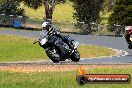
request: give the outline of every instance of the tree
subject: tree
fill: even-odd
[[[114,5],[112,9],[113,12],[112,13],[109,18],[109,24],[125,25],[132,25],[132,0],[116,0]]]
[[[73,6],[75,11],[74,16],[74,17],[77,21],[82,22],[88,23],[95,22],[101,17],[99,17],[99,13],[100,11],[102,6],[103,0],[70,0],[75,4]]]
[[[113,4],[114,6],[115,0],[103,0],[103,10],[107,12],[111,11]]]
[[[90,34],[92,33],[91,24],[89,23],[93,23],[100,22],[100,16],[99,14],[102,7],[103,1],[104,0],[70,0],[74,3],[73,5],[75,12],[73,16],[74,18],[75,19],[79,22],[75,25],[77,29],[78,28],[82,30],[81,31],[84,35],[84,33],[86,34]]]
[[[24,3],[25,4],[30,7],[36,10],[37,9],[41,6],[45,5],[44,6],[45,10],[45,15],[46,17],[44,18],[48,19],[52,19],[53,12],[55,8],[55,5],[61,3],[65,2],[67,0],[22,0]]]
[[[19,0],[0,0],[0,14],[11,15],[22,15],[23,17],[24,13],[24,10],[20,8],[19,9],[20,4]]]

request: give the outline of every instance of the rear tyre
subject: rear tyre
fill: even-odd
[[[56,52],[55,54],[53,51],[52,49],[52,51],[48,50],[46,52],[47,56],[55,63],[59,63],[60,59],[60,58],[59,54],[58,54],[56,49],[54,49]]]
[[[72,61],[77,62],[80,60],[80,55],[78,51],[76,51],[72,53],[71,58]]]

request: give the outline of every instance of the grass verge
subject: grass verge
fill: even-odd
[[[37,44],[38,45],[33,45],[34,40],[25,38],[17,37],[19,36],[0,35],[0,62],[15,61],[30,61],[41,60],[48,59],[48,58],[46,54],[42,48]],[[78,49],[81,55],[81,58],[88,58],[92,57],[105,56],[113,55],[116,53],[110,49],[100,47],[96,46],[94,46],[80,45]]]
[[[132,83],[128,84],[88,84],[81,86],[76,83],[76,79],[77,71],[73,71],[59,72],[35,72],[29,73],[13,72],[5,71],[1,71],[0,74],[0,87],[3,88],[131,88],[132,84]],[[132,68],[130,67],[126,68],[96,68],[87,70],[87,73],[90,74],[128,74],[132,75]]]
[[[17,30],[15,28],[7,27],[0,27],[0,30]]]

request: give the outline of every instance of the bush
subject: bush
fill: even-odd
[[[20,4],[20,1],[18,0],[1,0],[0,3],[0,14],[11,15],[17,15],[24,16],[24,9],[19,8]]]
[[[109,24],[113,24],[124,25],[132,25],[132,0],[116,0],[115,4],[114,5],[112,11],[113,9],[113,12],[110,16],[108,22],[109,20]]]
[[[73,15],[74,19],[75,19],[79,22],[84,22],[84,23],[81,28],[82,31],[86,34],[91,34],[92,33],[91,29],[91,25],[90,24],[94,22],[95,24],[95,22],[99,22],[100,16],[99,14],[103,3],[103,0],[70,0],[75,4],[73,6],[75,10],[74,17]]]

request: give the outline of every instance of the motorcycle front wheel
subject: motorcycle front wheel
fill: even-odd
[[[75,62],[78,62],[80,59],[80,55],[78,51],[74,51],[71,56],[71,60]]]
[[[49,58],[55,63],[59,63],[60,59],[60,57],[58,53],[57,49],[52,49],[54,50],[47,50],[46,53]]]

